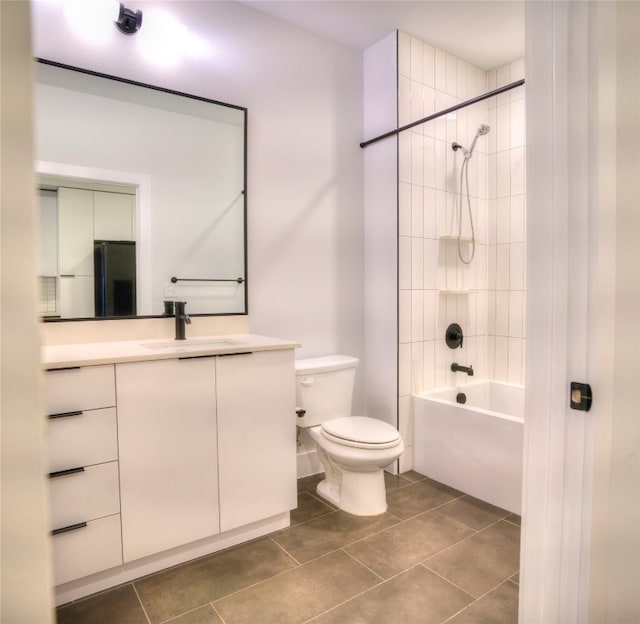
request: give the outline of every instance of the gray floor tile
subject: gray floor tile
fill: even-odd
[[[195,561],[178,567],[143,578],[135,582],[136,589],[152,624],[158,623],[204,605],[214,600],[296,566],[295,562],[289,557],[270,538],[263,538]]]
[[[426,512],[365,539],[346,547],[345,550],[382,577],[389,578],[419,563],[476,532],[461,523],[435,510]]]
[[[335,550],[394,524],[399,521],[387,514],[369,517],[354,516],[341,511],[335,511],[305,523],[297,525],[273,534],[272,538],[276,541],[300,563],[306,562]]]
[[[220,618],[215,612],[211,605],[207,605],[167,621],[163,624],[224,624]]]
[[[214,606],[226,624],[299,624],[360,593],[380,582],[376,576],[342,551],[337,551],[302,566],[215,602]]]
[[[425,479],[391,492],[387,493],[388,513],[402,519],[407,519],[420,513],[427,511],[461,496],[464,495],[454,489],[429,479]]]
[[[312,624],[439,624],[469,604],[473,598],[430,571],[419,565],[396,577],[360,595],[313,620]]]
[[[384,471],[385,488],[387,492],[389,492],[405,486],[410,485],[413,481],[404,477],[403,475],[394,475]]]
[[[302,492],[298,494],[298,507],[290,512],[291,525],[299,524],[333,511],[335,510],[308,492]]]
[[[520,531],[518,527],[505,521],[499,522],[455,545],[447,550],[428,559],[425,565],[475,597],[479,597],[517,572],[519,568],[519,545]]]
[[[317,485],[320,481],[324,479],[324,473],[320,473],[318,474],[309,476],[301,478],[297,480],[297,486],[298,492],[315,492]]]
[[[489,526],[499,520],[505,518],[511,514],[507,511],[475,498],[466,495],[449,503],[439,509],[443,513],[450,516],[476,530],[481,530]]]
[[[405,472],[401,473],[401,476],[413,482],[415,482],[423,480],[427,477],[413,470],[410,470]]]
[[[58,624],[121,624],[148,624],[147,619],[132,584],[128,584],[61,607],[57,611],[57,620]]]
[[[459,614],[447,622],[447,624],[518,624],[518,587],[509,581],[502,584],[475,602]]]

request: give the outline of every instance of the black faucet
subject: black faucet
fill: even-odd
[[[474,373],[472,365],[468,366],[469,367],[461,365],[460,365],[456,363],[452,363],[451,366],[451,371],[456,372],[461,372],[465,373],[470,376],[474,376]]]
[[[186,324],[191,324],[191,319],[185,312],[185,308],[186,302],[175,301],[175,340],[185,340],[186,338],[185,330]]]

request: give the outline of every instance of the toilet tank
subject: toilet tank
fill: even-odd
[[[359,363],[358,358],[342,355],[327,356],[295,360],[296,386],[296,408],[305,410],[304,416],[298,416],[296,420],[299,427],[309,427],[318,425],[327,420],[351,415],[351,411],[356,369]]]

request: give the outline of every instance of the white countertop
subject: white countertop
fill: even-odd
[[[297,348],[302,345],[298,342],[250,334],[234,334],[232,335],[202,336],[190,337],[183,341],[168,339],[129,341],[119,341],[43,346],[41,352],[42,365],[46,369],[50,369],[127,362],[243,353],[249,352]]]

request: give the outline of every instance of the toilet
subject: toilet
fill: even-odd
[[[351,514],[361,516],[371,516],[384,513],[387,509],[386,494],[383,469],[397,459],[405,449],[399,431],[391,425],[378,419],[350,415],[356,370],[360,360],[343,354],[295,360],[296,381],[297,421],[298,426],[306,429],[316,444],[318,457],[325,471],[325,478],[317,485],[317,493],[335,506]]]

